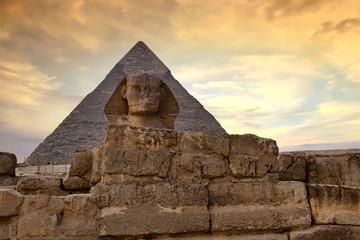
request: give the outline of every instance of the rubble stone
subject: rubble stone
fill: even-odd
[[[15,154],[4,152],[0,152],[0,175],[6,175],[11,176],[15,175],[15,171],[17,160]]]

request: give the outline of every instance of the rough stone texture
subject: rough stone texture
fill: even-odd
[[[5,189],[0,189],[0,217],[7,217],[17,215],[19,212],[19,207],[22,203],[23,201],[23,197],[17,192],[13,190]]]
[[[29,176],[27,177],[20,177],[17,183],[16,190],[21,193],[24,194],[36,194],[57,195],[65,195],[69,193],[63,190],[61,185],[62,181],[62,177],[52,176],[48,177],[40,176]]]
[[[86,150],[84,151],[80,151],[75,154],[73,159],[71,162],[70,170],[63,183],[65,189],[71,189],[69,190],[80,189],[89,189],[91,186],[92,179],[93,161],[93,152],[90,150]]]
[[[136,184],[117,184],[109,185],[101,183],[91,190],[93,194],[100,196],[101,217],[100,222],[100,236],[115,236],[119,237],[147,235],[152,234],[167,234],[197,232],[205,232],[209,230],[209,214],[207,209],[208,199],[208,193],[205,186],[201,185],[180,183],[171,184],[165,183],[150,184],[143,186]]]
[[[11,176],[15,175],[15,171],[17,160],[15,154],[4,152],[0,152],[0,175],[6,175]]]
[[[0,186],[12,186],[17,184],[17,177],[10,176],[4,175],[0,175]]]
[[[309,183],[320,184],[343,185],[349,186],[360,187],[360,154],[342,154],[340,155],[311,155],[308,157],[307,164],[308,165],[307,169],[308,181]]]
[[[307,193],[305,184],[301,182],[292,182],[258,182],[220,183],[211,184],[208,186],[209,192],[210,204],[216,206],[220,206],[244,204],[264,205],[279,204],[293,204],[300,203],[307,200]]]
[[[218,207],[219,206],[210,207],[211,223],[211,232],[252,232],[271,231],[280,232],[290,230],[305,228],[311,226],[311,219],[309,206],[306,201],[295,205],[272,205],[268,206],[264,205],[250,205],[240,206],[242,205]]]
[[[212,222],[210,231],[217,232],[235,231],[240,232],[263,231],[280,231],[308,227],[311,223],[311,216],[307,198],[305,184],[300,182],[241,182],[237,183],[221,183],[209,185],[210,212]]]
[[[359,240],[360,238],[360,227],[350,226],[323,225],[320,225],[316,226],[316,225],[307,229],[299,231],[290,232],[289,236],[291,240]]]
[[[360,225],[360,188],[354,187],[346,187],[342,186],[330,185],[308,184],[308,189],[311,208],[313,219],[316,224],[333,224]]]
[[[235,175],[233,176],[245,178],[250,177],[262,178],[269,173],[277,173],[278,169],[278,164],[276,158],[278,154],[278,148],[275,141],[270,139],[261,138],[255,135],[249,134],[243,135],[230,135],[230,156],[229,156],[231,172]]]
[[[75,194],[64,197],[56,197],[47,195],[27,196],[24,201],[21,211],[23,211],[18,221],[17,234],[22,239],[29,237],[39,238],[43,237],[48,239],[52,237],[55,239],[70,237],[89,239],[97,237],[96,223],[97,209],[96,198],[88,194]]]
[[[303,181],[303,183],[306,179],[306,157],[302,156],[293,156],[289,154],[281,154],[278,156],[279,168],[279,174],[280,180],[285,181]]]
[[[0,239],[9,239],[9,228],[7,224],[5,223],[0,223]]]
[[[141,212],[137,212],[140,208],[132,209],[127,209],[117,214],[112,212],[108,214],[102,214],[100,225],[100,236],[116,236],[118,237],[133,236],[165,234],[170,234],[207,232],[209,229],[209,216],[206,206],[200,207],[185,207],[173,210],[171,209],[162,210],[161,208],[154,206],[143,206],[143,208],[140,207]]]
[[[175,239],[194,240],[208,240],[206,239],[215,240],[288,240],[287,236],[283,234],[269,234],[249,235],[229,235],[231,236],[223,235],[211,235],[206,235],[200,236],[182,237],[166,238],[162,238],[160,239],[166,240]]]
[[[38,162],[43,163],[52,162],[65,162],[69,163],[77,150],[92,149],[102,142],[105,136],[105,131],[108,121],[103,111],[105,105],[121,80],[127,75],[131,75],[145,73],[151,74],[163,80],[169,87],[174,94],[180,109],[179,114],[175,122],[175,130],[180,131],[203,131],[210,132],[225,133],[225,131],[211,114],[194,98],[190,95],[172,75],[170,71],[152,51],[142,42],[138,42],[114,67],[94,91],[87,95],[71,113],[64,120],[34,151],[25,161],[28,164],[36,165]]]
[[[104,184],[100,183],[91,189],[91,193],[101,197],[101,206],[112,206],[123,207],[146,204],[150,204],[159,205],[166,208],[174,208],[184,206],[207,206],[208,202],[208,193],[205,186],[198,184],[176,183],[162,183],[150,184],[143,186],[135,183],[123,184]]]

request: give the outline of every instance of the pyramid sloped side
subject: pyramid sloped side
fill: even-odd
[[[114,91],[116,87],[125,76],[135,74],[148,73],[163,79],[170,88],[178,102],[180,110],[177,118],[175,122],[175,130],[180,131],[201,131],[221,133],[225,133],[225,131],[212,115],[194,98],[190,95],[172,75],[170,71],[154,53],[142,42],[138,42],[115,66],[93,92],[87,95],[64,120],[32,153],[25,161],[28,164],[36,165],[54,161],[59,163],[70,162],[76,151],[93,148],[103,141],[108,121],[104,113],[104,107]]]

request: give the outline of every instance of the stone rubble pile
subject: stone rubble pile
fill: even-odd
[[[59,177],[17,177],[17,186],[0,188],[0,239],[65,239],[182,239],[195,240],[208,239],[243,240],[276,240],[339,239],[360,240],[360,154],[321,155],[291,154],[279,154],[275,141],[251,135],[232,135],[201,132],[177,132],[172,130],[152,129],[122,125],[108,125],[105,140],[95,149],[77,152],[72,162],[69,174],[63,179]],[[8,154],[0,153],[0,166],[7,166]],[[13,177],[14,172],[1,167],[2,173]]]

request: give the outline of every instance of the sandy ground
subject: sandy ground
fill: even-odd
[[[68,165],[52,165],[32,166],[20,166],[16,168],[16,176],[22,176],[41,175],[67,175],[65,174],[69,171],[70,165],[71,164],[66,164]]]

